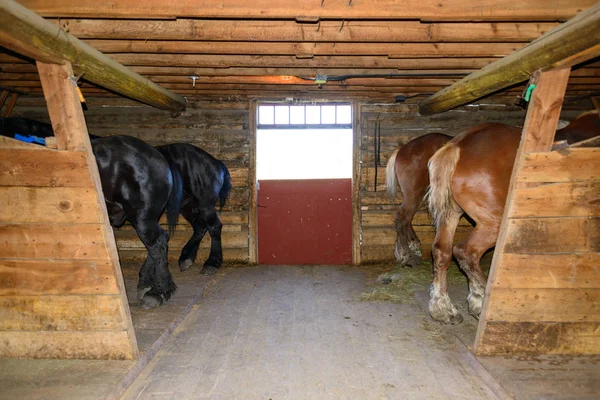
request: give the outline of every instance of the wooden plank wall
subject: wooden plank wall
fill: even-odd
[[[480,324],[476,346],[477,353],[483,355],[513,353],[552,354],[600,354],[600,148],[572,148],[558,151],[526,154],[516,177],[517,184],[509,210],[505,245],[498,251],[494,275],[489,290],[487,310]]]
[[[198,145],[226,163],[232,175],[234,188],[229,202],[220,214],[224,225],[223,232],[224,260],[245,262],[249,260],[248,235],[248,219],[251,195],[248,179],[250,146],[249,131],[249,102],[233,100],[207,101],[191,100],[187,111],[178,117],[171,117],[168,112],[153,109],[128,100],[115,98],[88,98],[88,109],[85,114],[90,132],[99,135],[124,134],[135,136],[155,145],[179,141]],[[390,155],[397,146],[425,133],[438,132],[454,135],[471,126],[490,121],[519,125],[523,123],[525,112],[519,107],[485,101],[442,114],[424,117],[417,115],[417,106],[413,104],[360,104],[359,141],[356,155],[361,162],[358,167],[360,182],[358,193],[360,204],[360,261],[371,262],[392,259],[395,239],[394,213],[401,199],[391,200],[385,192],[385,166]],[[121,260],[143,260],[146,252],[134,231],[126,227],[115,231]],[[13,114],[48,121],[45,105],[38,99],[21,97]],[[428,258],[434,233],[427,214],[424,209],[414,218],[415,229],[421,238],[423,255]],[[178,258],[181,249],[191,234],[191,227],[182,218],[175,237],[169,243],[169,256],[173,261]],[[376,190],[374,184],[374,155],[373,134],[378,118],[381,126],[381,153]],[[563,118],[572,119],[582,111],[581,104],[563,108]],[[199,258],[206,258],[210,242],[207,235],[201,246]],[[463,237],[471,228],[465,220],[459,230]]]
[[[402,104],[362,104],[360,126],[361,132],[360,153],[361,167],[360,180],[361,230],[361,262],[374,262],[393,259],[395,238],[394,214],[401,201],[401,194],[394,202],[387,196],[385,185],[386,178],[385,167],[390,156],[396,147],[426,133],[438,132],[453,136],[470,127],[487,122],[499,122],[512,125],[520,126],[524,123],[525,111],[519,107],[483,100],[478,103],[440,114],[429,116],[418,116],[416,105]],[[421,241],[421,247],[424,258],[429,258],[434,235],[434,230],[424,205],[413,220],[414,229]],[[381,153],[377,171],[377,180],[375,184],[375,166],[374,135],[378,122],[380,126],[381,140]],[[581,103],[564,107],[561,117],[568,120],[574,119],[583,109]],[[471,229],[471,225],[463,219],[457,231],[456,241],[467,236]]]
[[[33,358],[88,358],[133,359],[137,354],[137,347],[122,283],[119,265],[112,264],[104,234],[104,220],[89,170],[85,153],[77,151],[56,151],[3,138],[0,142],[0,357]]]
[[[219,214],[223,225],[222,239],[224,260],[248,262],[248,216],[250,197],[248,178],[249,136],[249,101],[231,101],[213,102],[195,101],[188,103],[188,109],[181,115],[174,117],[168,112],[159,110],[124,99],[114,98],[87,99],[89,109],[85,113],[89,133],[103,136],[121,134],[135,136],[153,145],[181,142],[191,143],[200,147],[225,163],[230,171],[233,187],[230,197],[226,205]],[[142,261],[147,255],[146,249],[131,226],[127,225],[120,229],[114,229],[121,261]],[[182,249],[192,233],[191,226],[180,216],[175,236],[169,240],[169,259],[177,260]],[[21,98],[13,116],[26,116],[37,120],[48,121],[47,113],[43,104],[36,99],[25,99]],[[210,245],[210,238],[207,234],[201,245],[198,255],[198,261],[203,262],[208,256]],[[163,215],[162,222],[166,230],[166,220]]]

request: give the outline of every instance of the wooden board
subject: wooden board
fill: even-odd
[[[61,224],[32,224],[18,225],[0,224],[0,253],[5,258],[40,259],[108,259],[108,255],[101,226],[92,224],[81,225]]]
[[[48,187],[77,187],[92,188],[92,183],[87,171],[87,161],[84,153],[80,152],[28,150],[22,149],[17,151],[0,148],[0,186],[25,186]]]
[[[3,357],[16,358],[52,358],[75,359],[97,359],[128,360],[135,358],[127,331],[107,331],[103,332],[73,331],[54,332],[50,331],[26,332],[0,331],[0,353]]]
[[[576,289],[600,288],[600,252],[591,253],[545,254],[514,254],[506,253],[501,255],[499,261],[504,267],[498,271],[492,287],[512,289],[519,288],[548,288],[565,289],[569,288]]]
[[[523,162],[522,167],[519,171],[517,177],[517,182],[563,182],[589,180],[600,180],[600,148],[581,148],[579,149],[568,149],[556,151],[539,153],[530,153],[525,156]]]
[[[570,182],[545,183],[535,184],[516,188],[513,194],[512,206],[508,215],[511,218],[546,217],[560,216],[573,217],[600,216],[600,180],[596,181]]]
[[[598,340],[599,323],[560,323],[552,322],[548,323],[528,322],[511,323],[490,321],[485,323],[486,341],[477,347],[478,355],[529,354],[533,355],[548,354],[594,355],[600,353],[600,340]]]
[[[92,188],[49,188],[27,187],[0,187],[0,223],[74,223],[85,224],[96,223],[101,220],[100,208],[97,200],[97,196]]]
[[[60,294],[67,295],[95,295],[118,294],[119,292],[112,266],[108,260],[51,260],[47,259],[37,260],[30,259],[16,260],[0,259],[0,296],[33,295],[56,295]]]
[[[522,288],[505,288],[495,287],[490,293],[490,302],[495,305],[488,310],[486,318],[490,321],[525,322],[600,322],[600,289],[592,288],[578,288],[578,290],[562,289]]]
[[[512,219],[508,221],[507,230],[508,234],[504,247],[506,253],[525,253],[538,254],[542,253],[589,252],[600,252],[600,217],[595,218],[546,218]]]
[[[0,296],[0,331],[112,331],[125,329],[125,323],[121,317],[120,310],[120,299],[118,295],[100,296],[79,295],[65,296]]]

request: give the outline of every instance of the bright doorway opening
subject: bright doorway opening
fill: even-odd
[[[291,265],[306,264],[350,264],[352,260],[352,195],[353,147],[352,108],[350,104],[297,105],[259,104],[258,109],[257,139],[258,221],[258,263]]]

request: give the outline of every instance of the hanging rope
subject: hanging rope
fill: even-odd
[[[375,169],[374,180],[374,191],[377,191],[378,167],[380,163],[380,157],[381,139],[380,124],[380,120],[378,116],[376,123],[374,134],[374,165]]]

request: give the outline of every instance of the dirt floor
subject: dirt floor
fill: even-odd
[[[167,305],[157,310],[144,310],[132,305],[132,315],[143,357],[137,364],[122,361],[0,360],[0,399],[105,399],[197,399],[488,399],[505,398],[528,399],[597,399],[600,392],[600,361],[599,357],[517,359],[496,357],[476,359],[469,350],[474,338],[477,322],[466,311],[467,280],[453,266],[449,277],[451,297],[466,319],[462,324],[453,326],[438,325],[428,317],[426,310],[431,273],[429,264],[416,269],[395,269],[392,263],[358,267],[310,266],[277,266],[225,267],[213,279],[201,276],[196,268],[181,274],[172,266],[179,291]],[[137,265],[125,265],[124,272],[127,288],[136,288]]]

